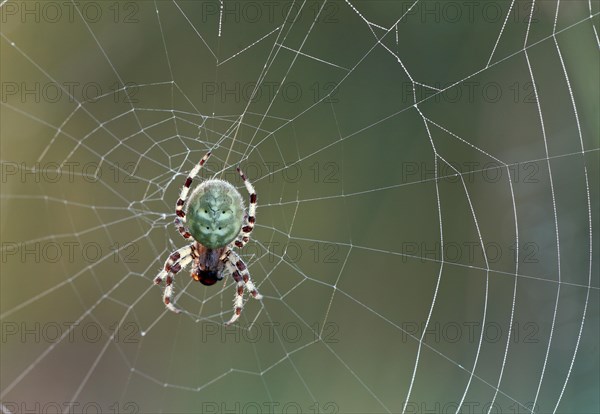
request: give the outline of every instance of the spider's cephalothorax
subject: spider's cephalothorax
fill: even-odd
[[[164,268],[154,280],[157,285],[165,279],[166,285],[163,296],[163,300],[168,309],[177,313],[181,311],[173,304],[173,280],[175,275],[186,266],[193,262],[191,274],[193,279],[209,287],[222,279],[228,270],[236,284],[236,294],[234,300],[234,314],[227,324],[231,324],[239,318],[243,304],[243,293],[246,288],[255,299],[262,298],[252,282],[247,268],[244,262],[231,248],[236,247],[241,248],[247,243],[255,222],[257,196],[253,187],[241,170],[237,169],[250,196],[248,211],[246,212],[242,198],[238,191],[228,182],[216,179],[208,180],[199,185],[192,193],[187,204],[187,213],[184,208],[192,181],[211,154],[209,151],[191,171],[184,184],[179,198],[176,204],[176,215],[175,224],[180,234],[186,239],[194,239],[192,243],[172,253],[165,263]]]
[[[200,282],[206,286],[210,286],[223,279],[224,264],[220,259],[225,250],[224,248],[212,249],[208,249],[198,242],[194,244],[193,252],[194,262],[191,274],[193,279]]]

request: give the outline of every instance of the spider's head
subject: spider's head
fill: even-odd
[[[191,194],[187,204],[188,205],[186,215],[189,231],[195,240],[209,249],[216,249],[225,246],[235,239],[242,226],[244,214],[244,205],[241,195],[232,185],[225,181],[214,179],[201,183]]]
[[[192,274],[193,279],[201,283],[206,286],[210,286],[215,284],[218,281],[223,279],[222,275],[220,276],[219,272],[210,270],[209,271],[200,269],[197,274],[195,273]]]

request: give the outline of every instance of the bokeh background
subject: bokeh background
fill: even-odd
[[[599,1],[489,1],[479,2],[333,1],[247,2],[157,1],[1,2],[1,238],[1,399],[3,412],[213,412],[411,412],[593,413],[599,411],[598,209],[599,87]],[[242,253],[265,300],[248,300],[238,324],[227,328],[234,288],[230,281],[208,288],[193,282],[185,269],[176,277],[178,315],[166,312],[153,280],[169,253],[185,244],[173,226],[175,200],[189,170],[211,148],[214,154],[199,178],[223,177],[245,192],[234,167],[240,164],[254,183],[259,197],[258,224]]]

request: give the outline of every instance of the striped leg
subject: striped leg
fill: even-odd
[[[168,309],[176,313],[181,311],[173,305],[173,297],[174,291],[173,286],[174,276],[192,262],[195,256],[193,244],[182,248],[172,253],[167,260],[163,269],[155,279],[153,283],[157,284],[161,283],[164,278],[166,282],[166,286],[163,295],[163,301]]]
[[[263,298],[263,297],[257,290],[250,278],[250,275],[246,265],[237,253],[233,251],[230,247],[227,247],[219,259],[230,270],[233,277],[237,282],[236,275],[239,275],[242,279],[247,290],[251,293],[253,297],[259,300]]]
[[[230,320],[225,325],[229,325],[233,323],[240,317],[243,306],[243,301],[244,283],[242,278],[238,272],[234,270],[232,273],[232,276],[236,282],[236,293],[234,299],[234,312]],[[228,267],[234,267],[228,261],[227,263]]]
[[[160,272],[154,280],[154,284],[160,284],[164,278],[168,275],[171,269],[177,269],[177,263],[182,257],[184,258],[188,256],[193,255],[194,248],[194,244],[190,244],[181,248],[170,254],[169,258],[165,262],[163,270]],[[180,268],[174,273],[176,273],[180,270]]]
[[[173,301],[174,290],[172,285],[173,281],[173,277],[182,269],[186,267],[187,265],[193,261],[193,256],[191,255],[180,260],[179,262],[172,266],[168,276],[166,278],[166,286],[163,295],[163,300],[168,310],[176,313],[180,313],[180,309],[174,306]]]
[[[246,265],[236,252],[232,251],[228,258],[228,263],[227,261],[228,268],[233,271],[234,279],[236,272],[240,276],[244,284],[244,286],[253,297],[258,300],[262,299],[263,297],[258,291],[255,286],[250,277],[250,274],[246,266]]]
[[[184,239],[188,240],[188,239],[192,238],[192,237],[185,225],[179,217],[176,217],[174,221],[175,226]]]
[[[250,234],[254,228],[256,217],[257,195],[253,186],[239,167],[238,166],[237,170],[240,175],[249,194],[249,204],[248,213],[245,218],[245,222],[237,238],[234,243],[236,247],[241,248],[248,242],[250,238]]]
[[[210,156],[211,152],[209,151],[192,170],[189,174],[181,190],[179,199],[177,200],[175,213],[176,213],[175,225],[182,236],[186,239],[191,239],[191,234],[187,230],[185,226],[185,212],[183,209],[184,204],[188,196],[191,184],[193,180],[197,175],[202,167]]]
[[[249,272],[244,262],[234,251],[229,248],[227,248],[219,259],[226,265],[236,283],[236,294],[234,298],[234,313],[231,318],[225,325],[229,325],[235,322],[239,317],[243,308],[243,291],[245,287],[255,299],[259,300],[263,298],[263,297],[258,291],[250,278]]]

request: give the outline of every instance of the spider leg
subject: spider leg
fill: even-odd
[[[259,293],[251,279],[250,274],[245,263],[236,252],[232,251],[228,258],[228,267],[235,272],[238,272],[244,282],[244,286],[253,297],[258,300],[262,299],[263,295]]]
[[[236,293],[234,297],[234,312],[232,316],[228,322],[226,322],[226,325],[229,325],[233,323],[240,317],[243,306],[243,301],[244,283],[241,276],[236,270],[232,275],[232,276],[236,282]],[[228,261],[227,264],[233,267]]]
[[[257,196],[256,192],[253,186],[247,178],[241,169],[238,166],[237,170],[240,175],[249,194],[249,201],[248,214],[244,218],[244,224],[241,229],[239,234],[234,242],[236,247],[241,248],[248,242],[250,238],[250,234],[254,227],[256,218]]]
[[[181,311],[173,305],[173,298],[174,290],[172,285],[176,274],[183,269],[194,260],[195,254],[193,244],[182,248],[172,253],[165,263],[164,268],[154,280],[155,284],[159,284],[164,279],[166,279],[166,286],[163,295],[163,301],[168,309],[176,313]]]
[[[176,313],[180,313],[180,309],[174,306],[173,301],[174,290],[172,284],[174,276],[182,269],[186,267],[189,263],[193,261],[193,256],[190,255],[182,259],[172,267],[166,279],[166,286],[163,295],[163,301],[169,310]]]
[[[202,167],[210,156],[211,152],[209,151],[190,172],[181,190],[179,198],[177,201],[175,212],[177,217],[175,219],[175,225],[184,239],[189,239],[192,237],[185,225],[186,219],[186,214],[183,208],[185,202],[188,196],[191,184],[193,180],[197,175]]]
[[[236,294],[234,298],[234,313],[231,318],[225,325],[229,325],[236,321],[239,317],[243,308],[243,292],[244,288],[249,291],[252,296],[256,299],[259,300],[263,298],[254,285],[250,277],[247,267],[239,255],[228,247],[221,256],[220,259],[225,265],[231,273],[231,275],[236,282]]]
[[[169,274],[172,267],[177,268],[177,263],[182,257],[184,258],[192,254],[194,247],[194,243],[183,247],[171,253],[168,258],[165,262],[163,270],[161,270],[154,280],[154,284],[160,284],[165,277]],[[176,274],[180,269],[175,272]]]

